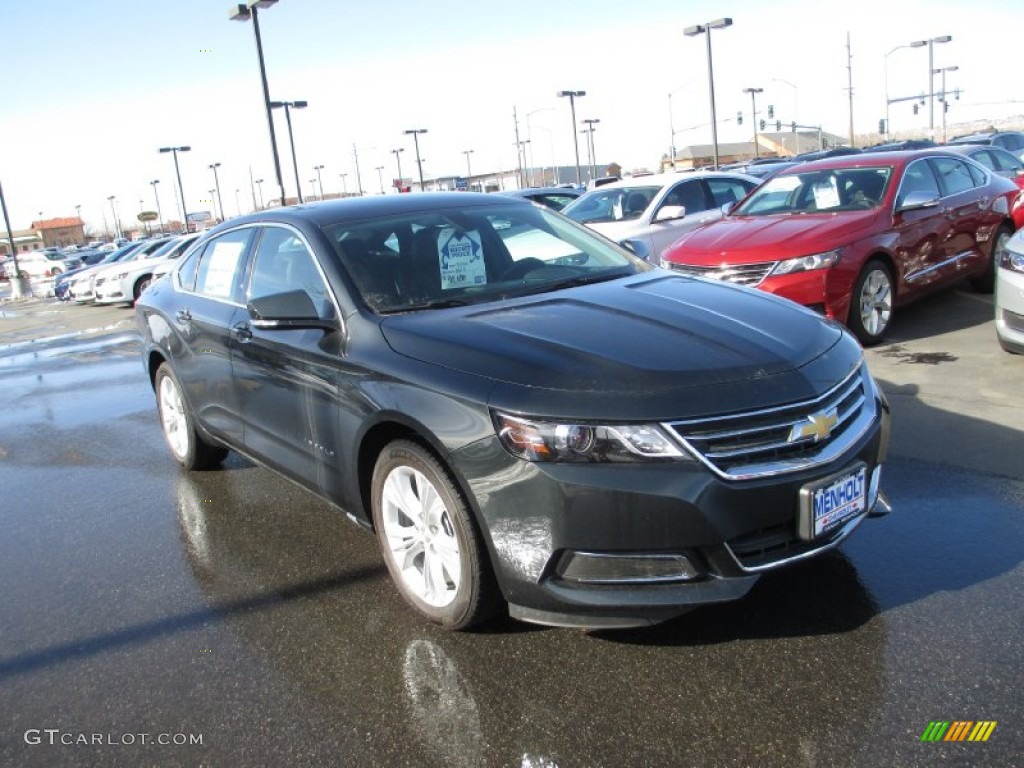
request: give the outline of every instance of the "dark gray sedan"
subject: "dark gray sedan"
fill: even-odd
[[[763,572],[833,549],[871,513],[886,509],[879,482],[887,444],[888,406],[865,367],[859,345],[839,326],[769,294],[654,269],[600,236],[544,208],[498,196],[452,193],[353,199],[266,211],[227,222],[204,236],[167,278],[154,283],[136,305],[146,365],[170,451],[185,469],[211,468],[233,449],[324,497],[357,524],[375,531],[392,578],[406,601],[426,618],[454,629],[469,628],[506,609],[520,619],[545,624],[593,627],[637,626],[670,618],[698,605],[741,598]]]

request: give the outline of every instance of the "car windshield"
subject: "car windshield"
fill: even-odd
[[[335,245],[338,256],[369,307],[379,313],[400,312],[498,300],[639,273],[651,268],[609,241],[547,209],[534,205],[515,204],[511,205],[441,209],[328,226],[324,231]]]
[[[733,215],[746,216],[846,211],[870,209],[879,206],[884,198],[892,173],[891,166],[842,168],[783,173],[772,178],[756,190],[734,210]]]
[[[624,221],[637,219],[649,205],[661,188],[657,186],[605,186],[588,192],[561,210],[564,215],[580,223],[595,223]]]

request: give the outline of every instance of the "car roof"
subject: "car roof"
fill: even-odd
[[[935,147],[913,150],[906,150],[873,152],[869,150],[856,154],[831,157],[804,163],[782,171],[778,175],[786,175],[808,170],[888,166],[896,167],[905,165],[917,158],[949,156],[963,153],[952,153],[945,147]]]
[[[532,195],[547,195],[562,194],[577,197],[584,193],[575,187],[565,187],[557,186],[555,187],[530,187],[513,190],[503,190],[496,193],[497,194],[510,197],[528,197]]]
[[[749,175],[736,171],[714,171],[698,170],[696,171],[680,171],[629,177],[588,190],[588,194],[600,191],[612,190],[618,188],[634,188],[640,186],[653,186],[664,187],[688,178],[739,178],[760,184],[761,180]]]

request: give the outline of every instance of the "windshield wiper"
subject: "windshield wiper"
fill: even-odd
[[[574,287],[592,283],[603,282],[628,276],[634,273],[630,271],[618,271],[611,273],[605,273],[582,275],[549,282],[540,282],[535,285],[536,290],[532,290],[516,295],[528,295],[534,293],[540,293]]]
[[[447,298],[433,300],[421,304],[417,304],[408,308],[409,310],[432,309],[440,309],[454,307],[465,306],[473,302],[458,298]]]

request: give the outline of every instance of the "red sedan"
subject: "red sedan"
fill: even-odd
[[[848,326],[866,346],[880,341],[891,324],[894,308],[941,287],[969,278],[978,290],[992,291],[995,265],[1015,227],[1010,212],[1020,193],[1017,185],[963,156],[936,149],[844,156],[803,164],[779,173],[749,195],[725,218],[686,234],[662,254],[662,265],[674,270],[753,286],[809,306]]]

